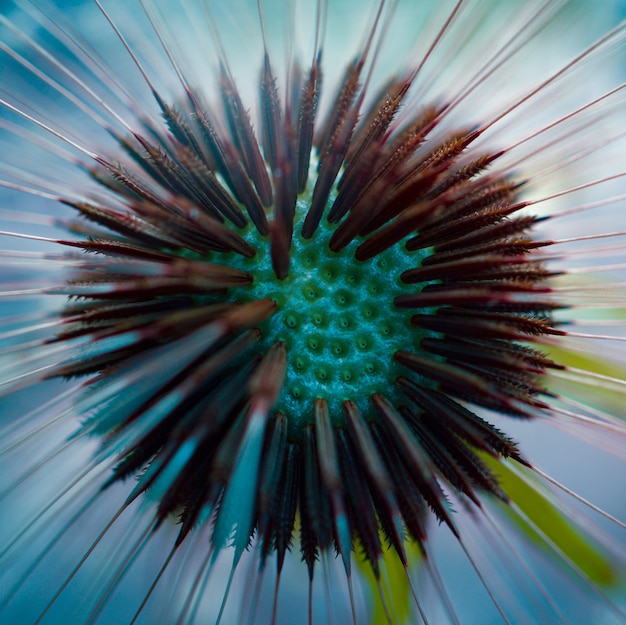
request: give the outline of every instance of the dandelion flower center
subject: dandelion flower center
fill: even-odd
[[[364,262],[354,259],[357,240],[336,254],[328,246],[335,228],[324,221],[311,239],[305,239],[299,232],[302,223],[295,222],[290,257],[290,272],[284,279],[278,279],[273,269],[267,243],[253,227],[248,229],[246,239],[257,251],[253,258],[240,260],[237,266],[253,275],[252,285],[233,290],[233,296],[240,301],[270,299],[276,303],[276,312],[261,326],[266,346],[282,340],[289,351],[286,378],[277,409],[289,417],[291,435],[300,438],[303,424],[310,422],[315,398],[326,398],[332,419],[337,424],[343,422],[342,402],[354,400],[364,414],[370,411],[367,399],[374,393],[387,391],[402,370],[392,357],[396,350],[417,347],[421,334],[410,324],[410,315],[394,306],[394,297],[416,290],[400,280],[401,274],[415,265],[423,253],[409,252],[399,244]],[[298,201],[295,218],[304,218],[311,202],[306,192]]]

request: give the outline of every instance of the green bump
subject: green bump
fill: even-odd
[[[354,400],[365,415],[371,414],[372,409],[369,397],[375,392],[381,392],[391,399],[395,396],[394,383],[401,371],[393,359],[394,351],[417,349],[423,334],[410,325],[411,311],[397,309],[392,302],[397,295],[416,291],[416,285],[405,285],[398,279],[402,272],[420,264],[423,253],[406,251],[404,245],[399,244],[366,262],[357,261],[353,255],[360,241],[354,241],[338,254],[327,247],[335,227],[323,221],[312,238],[306,241],[300,235],[302,219],[308,207],[305,201],[300,201],[294,230],[289,275],[283,280],[276,279],[269,254],[248,259],[238,257],[237,266],[253,275],[253,285],[231,290],[238,302],[267,298],[273,299],[277,305],[276,313],[262,325],[264,350],[277,341],[286,341],[289,355],[286,383],[277,408],[289,417],[292,436],[297,436],[303,425],[312,421],[314,399],[321,397],[328,401],[330,413],[336,424],[343,421],[342,401],[349,399]],[[270,242],[249,226],[243,234],[257,250],[268,248]]]
[[[299,323],[299,317],[296,315],[290,314],[285,316],[285,325],[290,328],[293,329],[297,328]]]

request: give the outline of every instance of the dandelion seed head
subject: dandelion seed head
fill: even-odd
[[[571,528],[570,522],[533,479],[580,499],[538,467],[508,433],[508,424],[517,421],[592,428],[599,442],[614,434],[619,457],[625,431],[614,399],[623,397],[623,374],[599,366],[576,347],[578,341],[615,339],[576,331],[579,308],[622,308],[623,286],[576,280],[575,244],[580,243],[581,223],[567,216],[621,204],[623,159],[606,157],[624,142],[614,123],[623,114],[624,91],[602,65],[620,58],[624,26],[566,50],[546,36],[578,22],[556,2],[528,4],[452,2],[448,4],[376,2],[365,8],[330,1],[278,8],[268,3],[241,3],[239,12],[220,4],[181,2],[179,12],[146,0],[134,11],[95,2],[100,28],[83,38],[64,11],[22,0],[14,23],[3,18],[14,83],[2,99],[10,141],[43,156],[41,170],[26,152],[0,168],[4,186],[57,206],[24,218],[9,240],[21,244],[6,257],[48,272],[47,277],[3,279],[2,296],[22,302],[51,302],[28,322],[18,318],[3,334],[7,347],[0,355],[1,380],[16,404],[34,388],[48,398],[9,423],[2,461],[36,448],[30,441],[55,431],[0,496],[11,497],[31,481],[56,495],[28,508],[0,556],[15,559],[18,546],[53,516],[58,526],[0,599],[0,613],[16,599],[54,547],[103,508],[97,531],[31,619],[38,625],[61,609],[75,580],[102,568],[80,616],[89,625],[100,621],[138,563],[149,561],[149,582],[123,618],[133,623],[148,619],[168,579],[176,625],[204,620],[243,622],[261,619],[263,577],[273,560],[275,587],[266,622],[281,622],[278,597],[293,560],[302,560],[308,581],[308,623],[323,618],[312,589],[323,578],[327,616],[331,614],[330,554],[335,554],[353,623],[362,621],[361,595],[374,594],[379,611],[371,619],[462,622],[436,563],[434,519],[444,526],[503,623],[529,616],[506,591],[511,564],[558,619],[561,610],[500,529],[502,509],[573,570],[613,616],[624,616],[603,593],[616,571]],[[389,594],[393,561],[398,563],[410,608]],[[543,67],[519,61],[545,39]],[[501,580],[482,547],[509,561]],[[234,593],[252,597],[236,617],[228,611]],[[236,587],[247,551],[253,566],[244,590]],[[215,591],[216,567],[227,556],[226,584]],[[587,507],[623,531],[624,524],[588,502]],[[585,79],[596,71],[603,76],[588,96]],[[584,272],[594,254],[586,250],[579,267]],[[616,396],[589,399],[600,388]],[[611,273],[618,263],[590,270]]]

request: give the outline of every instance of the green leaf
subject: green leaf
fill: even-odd
[[[544,493],[536,477],[528,472],[523,478],[504,463],[481,453],[483,459],[497,476],[504,491],[553,544],[564,553],[575,566],[594,583],[603,587],[612,587],[617,585],[620,580],[615,566],[610,557],[588,534],[558,510],[556,506],[549,500],[550,495]],[[544,539],[530,525],[511,510],[505,508],[513,521],[531,540],[545,549],[551,550]]]
[[[389,585],[382,583],[386,605],[393,606],[393,613],[398,617],[398,623],[411,623],[414,616],[414,608],[411,590],[404,566],[394,549],[390,548],[384,553],[382,565],[385,569]],[[369,613],[369,622],[373,625],[388,622],[383,601],[380,595],[379,588],[370,564],[365,561],[359,561],[358,566],[369,591],[368,595],[372,604]],[[405,546],[412,571],[415,571],[416,567],[421,559],[421,554],[416,544],[408,542]]]
[[[600,385],[597,379],[581,376],[575,380],[568,380],[548,372],[548,381],[547,385],[551,391],[573,399],[585,405],[609,412],[617,417],[623,418],[624,394],[623,389],[611,388],[606,385]],[[563,347],[543,346],[542,350],[557,363],[566,366],[621,380],[626,380],[626,367],[612,362],[606,358],[597,357]]]

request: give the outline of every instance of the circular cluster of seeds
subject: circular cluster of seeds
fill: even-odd
[[[362,263],[354,258],[355,242],[338,253],[332,252],[327,244],[335,228],[323,223],[313,239],[306,240],[296,232],[292,241],[290,274],[280,281],[273,271],[268,246],[259,241],[248,241],[258,250],[254,258],[244,261],[242,268],[253,273],[253,283],[236,294],[239,301],[245,293],[245,299],[273,299],[277,305],[276,313],[266,323],[262,329],[269,342],[285,341],[288,352],[287,378],[278,409],[290,417],[291,426],[297,428],[311,415],[313,402],[317,397],[328,398],[331,418],[337,422],[342,420],[342,402],[350,398],[366,410],[370,394],[389,389],[389,381],[400,375],[392,356],[396,350],[413,348],[422,336],[410,323],[410,314],[393,306],[395,296],[415,291],[415,287],[402,283],[399,274],[419,263],[420,253],[410,253],[400,244]],[[248,232],[248,238],[261,238],[252,230]]]

